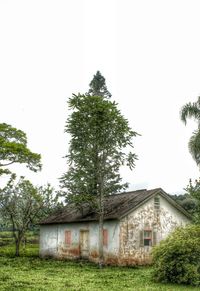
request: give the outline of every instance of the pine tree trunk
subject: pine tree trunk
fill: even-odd
[[[101,175],[100,177],[100,181],[99,186],[100,190],[99,205],[99,268],[102,268],[104,263],[103,245],[103,231],[104,213],[104,199],[103,184],[103,180]]]
[[[99,218],[99,268],[102,268],[103,266],[104,261],[103,246],[103,217],[102,213],[100,213]]]

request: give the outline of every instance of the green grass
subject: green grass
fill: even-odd
[[[14,253],[13,246],[1,247],[0,250],[0,290],[10,291],[19,290],[44,290],[53,291],[62,290],[70,291],[77,290],[84,291],[88,290],[93,291],[103,290],[107,291],[112,290],[122,291],[131,290],[144,291],[157,290],[162,291],[175,290],[183,290],[187,291],[192,290],[200,290],[200,288],[191,287],[189,286],[166,284],[160,284],[152,282],[151,277],[152,268],[148,267],[129,268],[127,267],[106,267],[101,270],[94,264],[84,262],[58,261],[51,259],[46,260],[38,258],[38,249],[37,245],[30,245],[28,249],[23,250],[22,257],[16,258],[12,257]]]
[[[11,231],[0,231],[0,247],[3,246],[5,246],[9,244],[13,244],[14,242],[14,240],[13,235]],[[27,243],[37,243],[38,241],[38,233],[36,232],[31,231],[27,231],[26,235],[26,239]]]
[[[0,231],[0,238],[12,238],[13,236],[12,231]],[[33,238],[38,237],[38,231],[32,231],[30,230],[26,232],[26,237],[29,238]]]

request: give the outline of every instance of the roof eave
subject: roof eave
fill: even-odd
[[[54,221],[50,222],[41,222],[37,224],[39,225],[45,225],[64,224],[73,223],[88,222],[98,222],[98,219],[78,219],[80,220],[66,221],[60,221],[54,222],[56,221],[52,222]],[[118,217],[116,217],[112,216],[114,217],[109,217],[104,219],[104,221],[117,220],[118,220]]]

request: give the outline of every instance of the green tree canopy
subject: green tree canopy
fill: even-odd
[[[28,168],[33,171],[36,171],[41,170],[41,156],[38,154],[32,152],[28,149],[27,144],[27,139],[26,134],[22,131],[13,127],[12,126],[5,123],[1,123],[0,126],[0,163],[1,173],[3,172],[7,173],[8,171],[6,167],[10,165],[15,163],[26,164],[27,168]]]
[[[192,214],[195,213],[197,205],[196,199],[195,199],[188,193],[184,193],[186,194],[173,195],[169,195],[178,203],[186,210],[190,213]]]
[[[132,138],[137,135],[129,126],[127,121],[120,112],[115,102],[112,102],[99,96],[72,95],[74,96],[68,100],[69,107],[73,112],[69,117],[66,124],[65,131],[71,135],[69,153],[67,156],[69,166],[69,170],[62,176],[61,181],[62,188],[66,190],[68,200],[76,195],[78,200],[82,194],[82,196],[99,194],[100,175],[103,181],[104,189],[104,195],[113,194],[127,187],[127,183],[122,183],[122,178],[120,177],[119,170],[121,165],[128,165],[133,169],[136,156],[132,151],[128,153],[123,150],[128,146],[133,148]]]
[[[199,180],[195,180],[195,181],[193,184],[191,180],[190,180],[189,184],[186,189],[185,189],[189,197],[190,197],[194,200],[195,204],[195,209],[194,207],[193,213],[194,221],[199,224],[200,224],[200,178]]]
[[[15,128],[5,123],[0,123],[0,168],[1,168],[0,172],[3,173],[7,173],[9,172],[7,168],[4,168],[10,165],[15,163],[26,164],[27,168],[28,168],[32,171],[36,171],[41,170],[41,156],[38,154],[32,152],[28,149],[27,144],[27,138],[25,133],[21,130]]]
[[[88,95],[88,94],[94,96],[101,96],[105,98],[110,98],[112,96],[110,92],[109,92],[107,88],[105,79],[100,72],[101,71],[97,71],[89,85],[90,89],[89,89],[88,93],[85,94]]]
[[[193,118],[197,121],[198,125],[197,131],[196,129],[193,133],[189,141],[188,147],[189,145],[189,150],[194,160],[196,161],[197,165],[199,165],[200,163],[200,98],[199,96],[197,101],[192,103],[190,102],[184,105],[181,110],[180,114],[181,118],[182,121],[186,124],[188,118]]]
[[[19,250],[20,244],[30,226],[32,226],[39,221],[38,220],[43,218],[50,214],[59,208],[58,197],[53,194],[53,188],[48,184],[45,186],[37,187],[33,186],[31,182],[22,177],[16,182],[16,175],[12,174],[7,184],[4,188],[0,189],[0,220],[2,220],[6,223],[11,226],[16,248],[16,256],[19,256]]]
[[[69,143],[69,153],[67,157],[69,167],[67,172],[61,178],[61,186],[66,197],[69,202],[74,202],[80,206],[83,202],[88,203],[99,216],[99,265],[102,266],[103,262],[103,238],[104,200],[104,196],[116,193],[127,187],[127,183],[122,183],[122,179],[119,172],[120,166],[127,165],[132,169],[135,165],[136,154],[128,150],[128,148],[133,148],[132,138],[138,134],[130,128],[128,122],[121,113],[118,108],[116,103],[109,100],[103,96],[83,95],[74,95],[68,101],[69,107],[72,111],[66,123],[65,131],[71,135],[71,139]]]

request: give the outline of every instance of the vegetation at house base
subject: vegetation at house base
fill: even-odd
[[[180,114],[181,116],[181,120],[186,124],[188,118],[194,118],[197,122],[197,128],[194,132],[190,139],[188,146],[189,146],[189,150],[194,160],[196,161],[197,165],[199,165],[200,163],[200,98],[199,96],[197,101],[192,103],[190,102],[184,105],[181,110]]]
[[[200,225],[189,225],[183,228],[178,228],[157,246],[153,250],[154,273],[154,277],[155,281],[160,282],[168,282],[182,284],[188,284],[200,286]]]
[[[7,184],[0,192],[0,217],[3,217],[4,222],[11,227],[13,236],[15,241],[15,249],[16,247],[15,255],[19,256],[20,245],[23,239],[25,241],[26,233],[30,227],[37,223],[39,219],[43,218],[50,213],[56,209],[57,205],[57,197],[53,198],[53,189],[48,185],[45,187],[34,187],[30,181],[26,180],[22,176],[17,183],[16,180],[16,176],[12,174]]]
[[[9,171],[6,167],[10,165],[15,163],[24,164],[31,170],[37,172],[35,171],[41,170],[41,156],[38,154],[32,152],[28,149],[27,144],[27,139],[26,134],[22,131],[13,127],[12,126],[5,123],[0,123],[0,174],[4,173],[8,174],[10,172]]]
[[[148,291],[152,290],[157,291],[183,291],[195,291],[200,289],[196,287],[182,285],[157,283],[153,282],[151,278],[152,274],[152,268],[148,267],[137,267],[132,268],[128,267],[105,267],[102,271],[94,264],[83,261],[76,262],[70,261],[61,261],[50,259],[42,259],[38,258],[38,245],[27,245],[26,248],[21,250],[22,256],[13,258],[14,250],[13,246],[1,247],[0,252],[0,290],[3,291],[28,290],[39,291],[43,290],[50,291],[64,290],[89,291],[99,290],[106,291]]]

